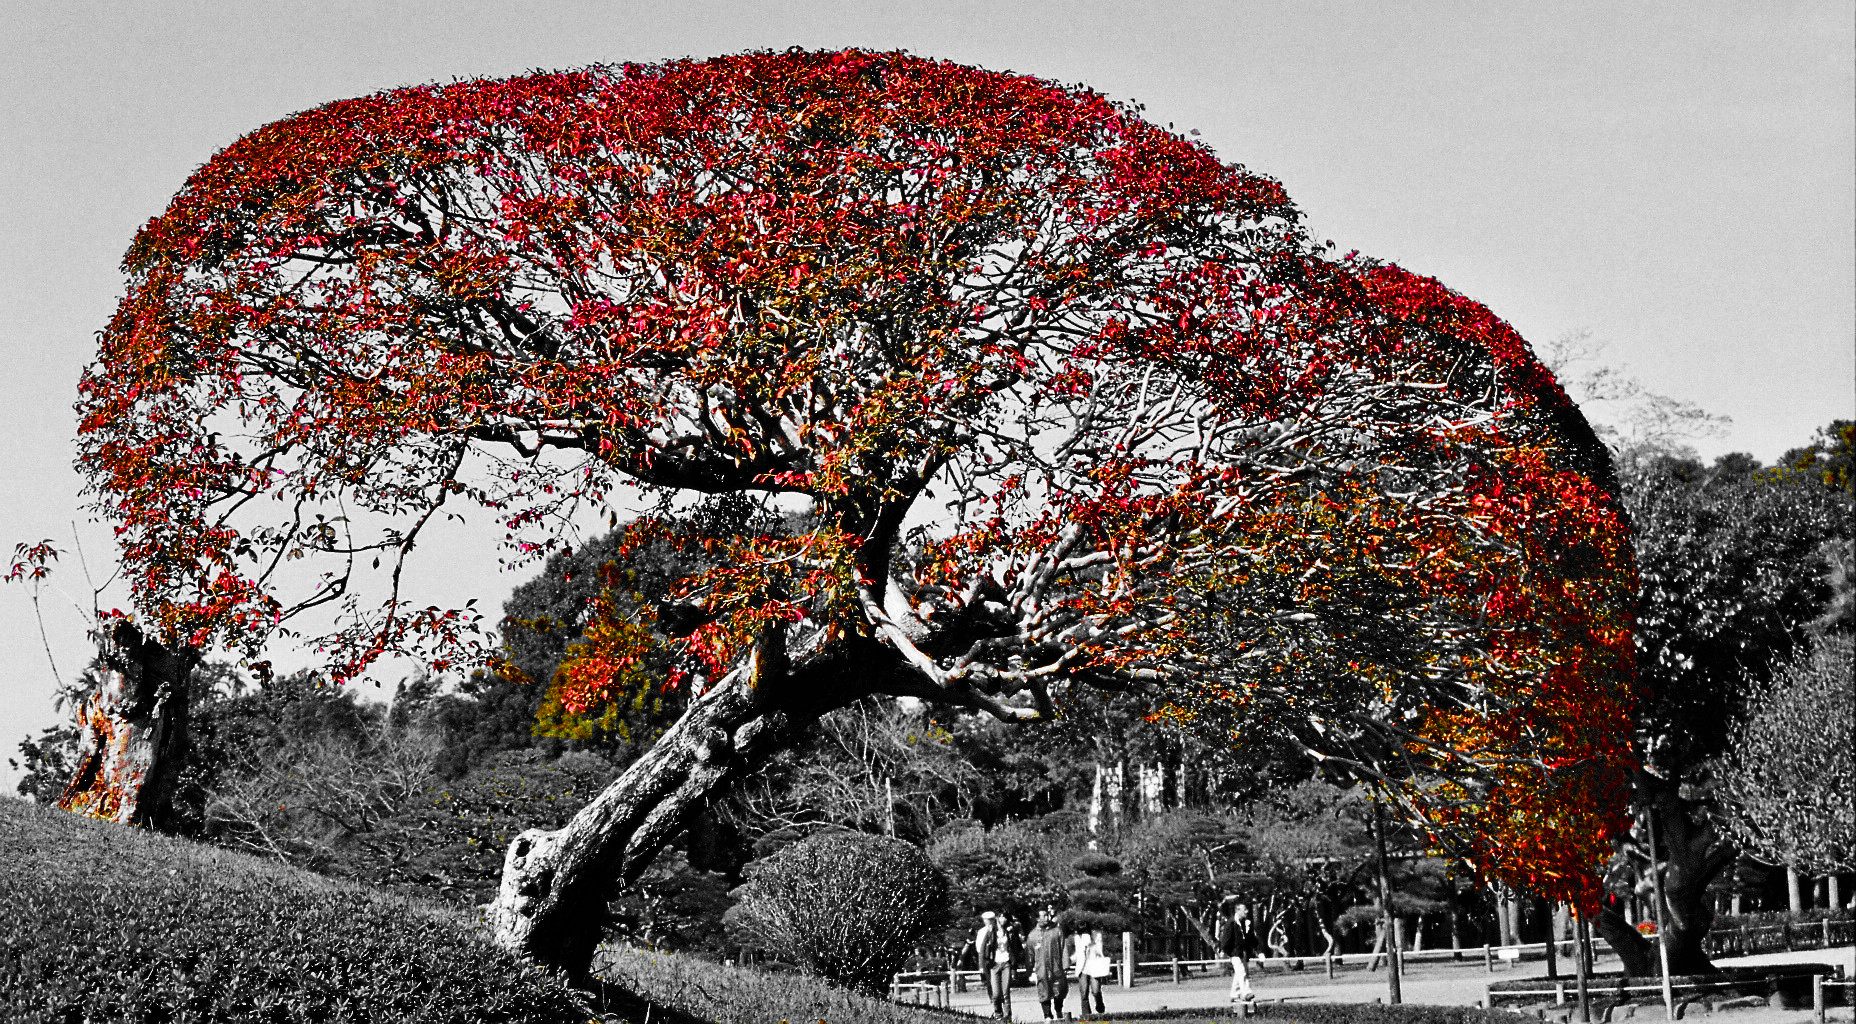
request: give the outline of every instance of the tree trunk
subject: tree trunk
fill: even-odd
[[[1500,944],[1505,946],[1519,944],[1519,936],[1518,903],[1511,890],[1504,886],[1497,892],[1498,904],[1497,911],[1499,924]]]
[[[724,680],[691,701],[683,716],[638,760],[558,831],[526,830],[508,848],[499,892],[486,916],[494,941],[521,957],[584,978],[601,935],[609,899],[620,886],[635,880],[705,800],[794,742],[822,714],[867,696],[885,660],[859,645],[797,675],[784,671],[777,656],[757,657],[754,673]]]
[[[1626,974],[1636,977],[1650,977],[1659,973],[1654,947],[1624,916],[1622,903],[1614,898],[1607,901],[1597,921],[1599,934],[1619,956]]]
[[[59,798],[58,807],[83,815],[165,831],[175,828],[174,797],[189,751],[189,685],[199,652],[185,646],[174,652],[144,635],[129,621],[120,621],[105,638],[100,651],[104,667],[103,686],[79,706],[80,734],[77,770]]]
[[[1641,772],[1636,786],[1640,805],[1653,808],[1659,846],[1657,862],[1662,865],[1664,909],[1661,917],[1669,950],[1669,968],[1672,974],[1706,974],[1718,971],[1702,947],[1715,916],[1706,891],[1710,883],[1736,859],[1737,851],[1720,837],[1704,808],[1679,796],[1679,782],[1662,780]],[[1613,935],[1601,924],[1601,933],[1610,941]]]

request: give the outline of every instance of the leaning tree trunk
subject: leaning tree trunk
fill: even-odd
[[[103,685],[79,707],[80,728],[78,768],[60,796],[58,807],[89,816],[171,832],[175,824],[174,798],[189,750],[189,686],[199,653],[188,646],[173,650],[143,635],[135,625],[123,620],[104,638],[100,653],[104,668]]]
[[[486,916],[495,942],[526,960],[563,970],[574,978],[585,978],[600,938],[609,899],[617,887],[635,880],[708,797],[765,763],[776,752],[796,742],[819,715],[868,695],[881,660],[869,658],[869,652],[845,653],[795,674],[769,664],[778,658],[757,658],[759,671],[719,683],[693,699],[681,718],[639,759],[558,831],[526,830],[507,849],[500,889]]]

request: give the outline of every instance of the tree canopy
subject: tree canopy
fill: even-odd
[[[478,505],[499,516],[519,557],[556,546],[573,515],[634,484],[677,508],[744,494],[750,513],[646,520],[629,540],[701,549],[709,559],[662,603],[607,601],[562,670],[568,711],[595,707],[669,636],[690,709],[587,820],[605,822],[588,861],[639,871],[706,786],[752,766],[817,714],[875,691],[1018,718],[1051,717],[1082,687],[1139,693],[1156,715],[1232,734],[1275,733],[1328,766],[1386,789],[1454,849],[1508,879],[1590,900],[1605,837],[1620,827],[1630,708],[1632,562],[1604,448],[1521,338],[1485,308],[1424,277],[1317,243],[1280,186],[1088,90],[889,52],[757,53],[401,89],[324,106],[259,129],[215,156],[137,236],[124,261],[130,286],[81,385],[80,465],[120,538],[138,615],[171,644],[260,646],[306,609],[335,606],[337,627],[316,638],[347,678],[386,652],[471,656],[475,614],[467,607],[411,608],[399,595],[400,570],[430,520]],[[802,530],[774,527],[792,508],[809,513]]]
[[[1849,432],[1834,422],[1811,447],[1788,452],[1780,466],[1767,468],[1745,453],[1729,453],[1707,466],[1691,457],[1652,449],[1625,452],[1624,492],[1642,584],[1634,617],[1639,683],[1634,742],[1644,769],[1637,777],[1638,799],[1656,815],[1656,852],[1643,828],[1620,852],[1632,875],[1660,869],[1668,912],[1663,920],[1673,971],[1691,972],[1711,969],[1703,944],[1713,913],[1707,888],[1740,852],[1716,825],[1732,814],[1711,785],[1711,763],[1732,752],[1743,736],[1734,733],[1750,690],[1759,690],[1820,631],[1848,621],[1850,526],[1856,507],[1837,466],[1848,461]],[[1649,947],[1621,915],[1609,912],[1600,927],[1636,973],[1647,973],[1654,961]]]
[[[1756,687],[1720,770],[1722,795],[1729,809],[1726,822],[1735,839],[1766,860],[1818,872],[1837,872],[1856,867],[1856,689],[1851,670],[1856,650],[1848,633],[1821,637],[1763,686]]]

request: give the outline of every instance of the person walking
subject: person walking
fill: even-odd
[[[1039,912],[1036,925],[1029,938],[1033,977],[1043,1019],[1059,1019],[1064,1016],[1063,1005],[1068,989],[1064,934],[1057,924],[1054,908],[1048,906]]]
[[[1255,998],[1249,979],[1248,959],[1256,954],[1258,939],[1248,905],[1240,901],[1235,903],[1228,917],[1220,916],[1219,953],[1230,960],[1233,973],[1230,998],[1234,1002],[1239,1001],[1252,1002]],[[1227,897],[1227,901],[1235,900],[1235,897]]]
[[[1103,945],[1103,933],[1099,930],[1091,932],[1087,931],[1075,933],[1073,959],[1079,994],[1079,1014],[1089,1013],[1092,994],[1096,1014],[1106,1013],[1102,995],[1103,982],[1110,972],[1110,963]]]
[[[1004,919],[993,911],[982,912],[982,926],[975,938],[975,946],[983,981],[992,1006],[992,1016],[1004,1020],[1011,1020],[1010,1001],[1013,961],[1013,944]]]

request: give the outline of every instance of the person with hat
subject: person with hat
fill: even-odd
[[[992,911],[986,911],[981,914],[982,925],[974,940],[978,963],[995,1018],[1011,1020],[1010,991],[1013,963],[1013,945],[1004,918]]]

